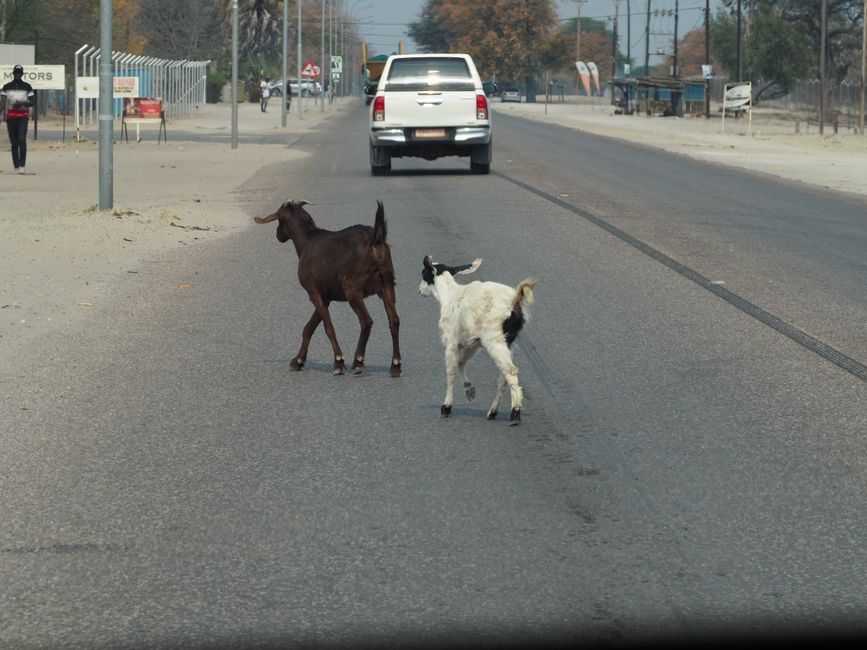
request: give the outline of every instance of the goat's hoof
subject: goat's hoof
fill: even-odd
[[[401,363],[392,363],[389,371],[390,377],[395,378],[401,376],[401,370],[402,368]]]
[[[476,389],[471,383],[467,382],[464,384],[466,396],[469,401],[475,400],[476,396]]]
[[[335,359],[334,364],[334,368],[332,374],[333,376],[343,375],[345,370],[345,363],[343,358],[338,358],[340,359]]]
[[[510,419],[510,426],[515,426],[519,424],[521,420],[521,409],[513,408],[511,412]]]
[[[362,364],[353,364],[352,369],[353,374],[358,375],[362,374],[364,371],[364,365]]]
[[[498,412],[496,411],[492,411],[487,414],[487,420],[494,420],[497,418]]]
[[[450,416],[452,411],[452,407],[449,405],[442,405],[441,408],[441,417],[446,418]]]
[[[290,364],[290,369],[294,371],[301,371],[304,365],[304,361],[298,358],[294,358]]]

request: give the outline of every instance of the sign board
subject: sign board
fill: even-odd
[[[113,77],[113,93],[114,97],[137,97],[139,94],[139,77],[131,76],[133,77]],[[75,94],[78,99],[99,98],[99,76],[93,77],[77,77],[76,81]]]
[[[302,70],[301,75],[304,77],[315,77],[316,75],[313,64],[312,60],[308,59]]]
[[[336,73],[341,74],[343,71],[343,55],[332,55],[331,60],[331,67],[332,73]]]
[[[726,113],[730,110],[734,111],[738,116],[745,110],[748,115],[748,132],[751,133],[751,118],[752,114],[751,87],[751,82],[737,82],[726,84],[724,88],[722,118],[722,133],[725,134],[725,123]]]
[[[26,68],[35,63],[35,45],[29,44],[0,43],[0,66],[5,65],[13,66],[16,64],[20,64]]]
[[[712,66],[709,64],[702,64],[702,70],[703,78],[708,80],[712,79],[713,75],[712,70]]]
[[[139,97],[139,78],[136,76],[123,77],[115,76],[113,79],[113,93],[114,97]]]
[[[22,80],[28,83],[36,90],[61,90],[65,88],[65,65],[25,65]],[[13,80],[13,71],[14,65],[2,65],[0,68],[0,87],[8,82]]]
[[[742,107],[750,103],[751,97],[751,82],[739,82],[741,83],[727,84],[724,96],[724,107],[729,109]]]
[[[162,100],[158,98],[133,98],[127,97],[123,99],[124,108],[123,119],[127,121],[140,120],[152,120],[161,121],[163,118],[163,107]]]
[[[623,70],[624,76],[629,76],[631,72],[631,66],[628,62],[623,65]]]

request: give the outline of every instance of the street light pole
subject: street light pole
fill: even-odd
[[[861,71],[860,106],[860,110],[859,131],[862,136],[864,135],[865,119],[865,87],[867,76],[867,0],[864,0],[862,15],[862,48]]]
[[[298,90],[297,104],[298,106],[298,119],[303,121],[303,111],[302,107],[303,87],[301,74],[302,68],[302,2],[298,1],[297,4],[297,68]]]
[[[319,97],[320,107],[320,112],[324,112],[325,84],[325,75],[330,73],[331,64],[330,57],[326,60],[325,43],[325,4],[326,0],[321,0],[321,41],[320,48],[321,54],[320,77],[320,84],[321,88]]]
[[[289,84],[287,80],[288,70],[288,0],[283,0],[282,33],[282,72],[281,123],[283,127],[287,127],[287,104]]]
[[[99,65],[98,131],[99,135],[99,210],[106,210],[113,208],[113,151],[112,147],[113,125],[113,82],[112,51],[112,29],[113,9],[111,0],[100,0],[100,46],[102,54]]]
[[[238,79],[238,0],[233,0],[232,7],[232,63],[231,86],[231,100],[232,104],[231,113],[231,149],[238,149],[238,91],[237,91]]]
[[[822,0],[821,7],[821,26],[820,49],[820,60],[819,64],[820,86],[819,121],[819,129],[820,135],[824,133],[825,112],[826,76],[827,33],[827,0]]]

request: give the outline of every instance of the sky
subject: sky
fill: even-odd
[[[417,51],[417,47],[407,34],[407,25],[418,20],[420,9],[426,4],[424,0],[344,0],[345,9],[359,21],[358,29],[373,54],[389,54],[398,50],[399,42],[403,40],[408,54]],[[671,51],[673,43],[674,23],[673,15],[655,16],[653,12],[673,12],[677,3],[679,16],[678,33],[680,37],[687,32],[698,27],[703,27],[705,0],[651,0],[651,65],[662,60],[657,50]],[[645,46],[644,32],[647,19],[647,0],[623,0],[619,0],[619,49],[625,54],[627,50],[626,26],[627,1],[631,12],[631,35],[629,51],[636,65],[643,65]],[[610,21],[614,17],[617,0],[586,0],[581,5],[581,16]],[[577,13],[577,6],[575,0],[554,0],[559,16],[565,22],[574,19]],[[710,0],[711,13],[715,12],[720,0]]]

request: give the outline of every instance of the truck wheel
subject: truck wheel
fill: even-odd
[[[471,169],[473,173],[480,174],[489,174],[490,170],[490,165],[492,157],[492,143],[482,145],[475,145],[471,152]]]
[[[370,156],[371,174],[375,176],[386,175],[391,169],[391,157],[386,147],[376,146],[370,143]]]

